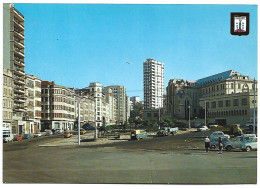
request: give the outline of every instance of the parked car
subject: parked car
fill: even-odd
[[[15,135],[13,141],[18,141],[23,139],[21,135]]]
[[[230,140],[223,142],[224,146],[224,150],[225,149],[228,151],[232,151],[232,149],[240,149],[245,151],[256,150],[257,148],[257,138],[255,134],[244,134],[242,135],[237,137],[233,140],[234,141]]]
[[[168,130],[159,130],[156,135],[157,136],[168,136]]]
[[[210,141],[210,149],[214,149],[219,147],[219,138],[212,138]],[[230,140],[226,137],[225,137],[223,138],[222,139],[222,143],[225,143],[223,142]]]
[[[22,137],[22,139],[31,139],[33,137],[29,134],[24,134]]]
[[[133,130],[135,131],[131,131],[131,137],[132,141],[134,139],[140,140],[139,139],[147,138],[147,132],[144,130]]]
[[[197,128],[197,131],[208,131],[210,129],[206,126],[201,126],[203,127]]]
[[[62,134],[62,130],[60,129],[55,129],[53,132],[53,134]]]
[[[95,127],[88,125],[90,126],[83,126],[83,129],[88,130],[95,130]]]
[[[38,132],[34,134],[34,138],[41,137],[41,133],[39,132]]]
[[[81,128],[80,131],[81,136],[82,135],[86,133],[86,130]]]
[[[64,138],[68,138],[72,137],[72,133],[69,131],[65,131],[64,134]]]
[[[229,138],[231,137],[227,134],[225,134],[221,131],[216,131],[212,133],[211,133],[210,137],[209,135],[210,140],[214,138],[220,138],[218,137],[225,138]]]
[[[253,138],[254,137],[250,137],[246,142],[246,140],[241,143],[241,149],[244,151],[248,151],[246,152],[253,150],[257,150],[257,137]]]
[[[53,135],[53,132],[50,130],[46,130],[45,132],[45,136],[48,136]]]
[[[14,137],[10,130],[3,130],[3,142],[5,143],[12,142],[13,141],[13,137]]]
[[[212,135],[209,136],[210,140],[210,148],[212,149],[216,149],[214,148],[218,147],[218,141],[220,136],[222,139],[222,141],[230,138],[230,136],[226,134],[225,134],[221,131],[216,131],[210,134]]]

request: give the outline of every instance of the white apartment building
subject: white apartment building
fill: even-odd
[[[108,88],[112,89],[113,97],[115,98],[115,102],[117,111],[117,120],[116,124],[124,124],[126,120],[127,122],[126,113],[126,90],[124,86],[116,85],[112,85],[105,87]]]
[[[25,109],[23,121],[22,132],[26,134],[38,132],[40,131],[41,109],[41,79],[33,75],[27,75],[26,73],[25,80],[26,78],[25,92],[26,96]]]
[[[77,120],[78,116],[78,99],[80,103],[80,124],[81,128],[83,125],[94,125],[95,117],[95,105],[94,98],[86,94],[81,93],[81,94],[78,93],[75,97],[75,117]]]
[[[16,133],[16,129],[15,127],[13,132],[12,130],[13,112],[13,102],[14,104],[13,97],[13,79],[11,70],[3,69],[3,130],[8,130],[12,132],[12,133]]]
[[[143,64],[143,77],[144,97],[144,109],[157,109],[163,107],[164,84],[164,63],[157,61],[153,59],[147,59]]]
[[[106,102],[108,103],[109,107],[109,117],[110,123],[108,124],[112,125],[116,124],[117,117],[116,114],[117,116],[116,100],[113,96],[113,95],[112,91],[113,92],[111,88],[104,87],[103,89],[104,95],[105,93]]]
[[[11,71],[14,83],[13,90],[14,95],[13,116],[12,126],[13,134],[21,134],[22,132],[24,112],[25,112],[25,74],[24,69],[25,65],[24,60],[25,57],[24,52],[25,47],[24,44],[25,37],[24,36],[24,16],[15,8],[13,4],[8,3],[4,3],[3,6],[3,67]]]
[[[131,105],[130,97],[128,96],[126,96],[126,120],[128,121],[130,117]]]

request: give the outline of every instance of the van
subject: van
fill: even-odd
[[[137,139],[137,140],[145,138],[147,138],[147,132],[144,130],[133,130],[135,131],[131,131],[131,139],[133,140]]]
[[[12,142],[14,137],[10,130],[3,130],[3,141],[4,143],[11,142]]]

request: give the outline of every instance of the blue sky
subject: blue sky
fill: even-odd
[[[80,88],[88,86],[90,82],[99,82],[104,86],[117,84],[126,86],[128,96],[139,96],[143,99],[143,62],[149,57],[165,63],[165,87],[171,78],[181,78],[187,80],[195,80],[228,70],[233,69],[252,78],[257,76],[257,5],[142,5],[126,4],[122,5],[100,4],[15,4],[16,8],[25,16],[25,69],[26,73],[35,75],[44,80],[55,81],[55,83],[63,86]],[[250,34],[246,36],[231,36],[230,31],[230,12],[250,12]]]

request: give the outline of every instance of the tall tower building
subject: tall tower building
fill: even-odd
[[[143,64],[143,77],[144,97],[144,109],[157,109],[163,107],[163,103],[164,83],[164,63],[157,61],[153,59],[147,59]]]
[[[11,71],[14,83],[13,88],[14,86],[13,94],[14,98],[13,113],[13,120],[12,127],[13,131],[16,130],[13,134],[21,133],[23,124],[22,121],[25,109],[25,77],[24,66],[25,68],[24,59],[25,58],[24,51],[25,48],[24,43],[25,38],[24,35],[24,16],[15,8],[13,4],[5,3],[3,5],[3,67],[6,69]]]

